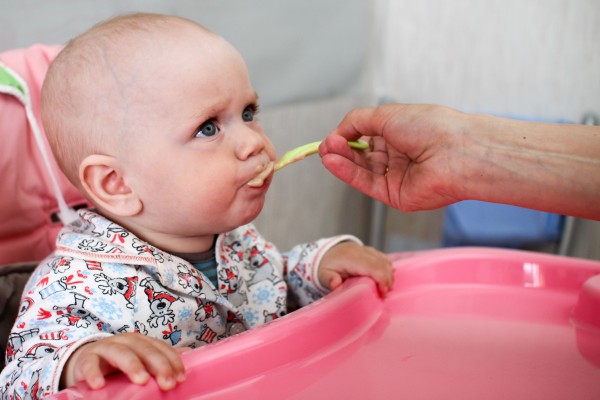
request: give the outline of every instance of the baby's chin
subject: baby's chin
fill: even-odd
[[[252,209],[247,209],[243,216],[244,217],[240,219],[240,223],[239,226],[245,225],[254,221],[259,216],[263,209],[265,200],[264,201],[264,197],[260,203],[261,204],[254,204],[252,205]]]

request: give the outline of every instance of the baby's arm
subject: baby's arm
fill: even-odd
[[[133,332],[125,333],[129,328],[125,321],[131,321],[133,308],[126,306],[128,300],[123,296],[116,296],[105,302],[100,284],[88,270],[84,260],[57,257],[50,258],[37,269],[26,287],[20,313],[11,333],[6,366],[0,374],[1,390],[5,392],[2,396],[18,398],[33,397],[42,397],[55,393],[61,388],[86,379],[92,388],[103,386],[105,375],[118,370],[125,372],[133,382],[144,381],[154,375],[161,389],[170,389],[174,382],[181,381],[183,369],[176,350],[157,339],[152,339]],[[122,333],[114,334],[110,333],[121,330],[107,329],[112,326],[123,327]],[[108,273],[108,265],[103,265],[103,274]],[[106,320],[109,310],[114,319]],[[106,304],[117,304],[106,309]],[[140,363],[144,368],[140,375]],[[110,311],[119,308],[118,312]]]
[[[92,389],[98,389],[103,387],[105,383],[105,376],[116,371],[122,371],[133,383],[144,384],[149,380],[150,376],[154,376],[159,387],[163,390],[169,390],[185,380],[185,373],[183,364],[179,355],[184,349],[176,349],[157,339],[148,337],[138,333],[122,333],[86,344],[77,349],[69,358],[62,373],[61,380],[61,387],[64,388],[85,380]]]
[[[323,256],[320,263],[317,276],[320,284],[325,287],[333,290],[340,286],[347,278],[354,276],[369,276],[377,283],[380,293],[385,296],[391,288],[393,284],[393,270],[390,262],[384,254],[371,247],[364,246],[354,242],[342,242],[329,249]]]
[[[295,246],[291,251],[283,254],[284,268],[290,290],[299,306],[306,305],[326,294],[337,287],[347,278],[353,276],[369,276],[375,280],[382,294],[387,293],[392,286],[393,278],[391,263],[385,255],[375,249],[363,245],[358,238],[351,235],[341,235],[328,238],[323,238],[313,242]]]

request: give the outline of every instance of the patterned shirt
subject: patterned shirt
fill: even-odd
[[[175,347],[198,347],[265,323],[285,314],[289,294],[301,307],[323,296],[327,291],[319,285],[317,278],[318,265],[323,254],[336,243],[348,240],[360,242],[352,236],[344,235],[297,246],[283,255],[270,243],[264,240],[251,224],[218,236],[215,243],[215,255],[217,263],[217,286],[185,260],[156,248],[140,239],[122,227],[91,211],[79,210],[80,220],[64,228],[57,239],[56,251],[38,266],[25,288],[19,315],[9,338],[6,357],[7,365],[0,375],[1,398],[38,398],[58,391],[62,370],[70,354],[83,344],[125,332],[137,332],[166,342]]]

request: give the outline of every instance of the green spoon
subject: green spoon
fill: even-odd
[[[287,152],[276,162],[274,167],[275,171],[276,171],[290,164],[301,160],[309,156],[318,152],[318,148],[321,142],[322,141],[316,141],[296,148]],[[369,148],[369,143],[362,141],[348,141],[349,147],[360,150],[365,150]]]

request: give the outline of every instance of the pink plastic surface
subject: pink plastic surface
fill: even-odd
[[[131,385],[122,375],[113,377],[105,389],[93,392],[82,384],[59,393],[55,398],[64,399],[315,399],[571,399],[600,399],[600,263],[528,252],[472,248],[440,250],[392,255],[396,269],[394,291],[384,299],[380,299],[372,282],[367,278],[350,279],[338,290],[316,303],[257,329],[184,354],[188,380],[171,392],[161,392],[153,381],[144,386]]]

